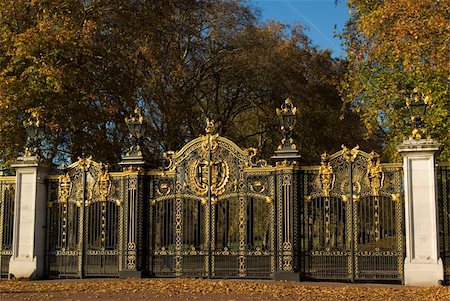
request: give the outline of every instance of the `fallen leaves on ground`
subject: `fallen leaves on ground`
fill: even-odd
[[[99,300],[209,300],[220,301],[243,300],[389,300],[450,300],[450,287],[406,287],[398,285],[345,284],[333,283],[305,283],[297,282],[233,280],[172,279],[90,279],[86,280],[58,280],[36,281],[20,281],[16,280],[0,281],[0,300],[84,300],[88,299]]]

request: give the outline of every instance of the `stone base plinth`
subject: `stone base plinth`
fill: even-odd
[[[141,278],[143,277],[143,273],[142,271],[130,270],[121,270],[119,274],[119,278]]]
[[[300,278],[299,273],[294,272],[290,272],[280,271],[279,272],[275,272],[274,279],[275,280],[293,281],[297,281],[298,282]]]
[[[442,260],[440,260],[436,263],[417,263],[405,262],[404,269],[404,273],[405,285],[412,286],[433,286],[440,285],[443,280],[443,267]]]
[[[9,263],[9,274],[11,278],[20,279],[37,279],[43,277],[44,273],[44,268],[42,264],[38,264],[38,260],[37,257],[31,258],[20,258],[16,257],[11,259]]]

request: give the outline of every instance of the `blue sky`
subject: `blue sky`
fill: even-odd
[[[337,26],[337,31],[341,32],[345,23],[349,16],[349,11],[344,1],[340,1],[336,6],[335,0],[250,0],[250,2],[261,9],[263,19],[274,19],[285,23],[292,24],[299,22],[308,28],[306,32],[314,44],[319,46],[324,49],[328,48],[332,50],[334,57],[346,56],[342,49],[340,40],[334,37],[335,25]]]

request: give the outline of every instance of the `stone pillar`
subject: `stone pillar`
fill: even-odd
[[[443,278],[443,264],[440,256],[436,189],[437,185],[435,159],[442,145],[431,139],[412,140],[411,139],[398,146],[398,150],[403,157],[405,201],[406,256],[404,264],[404,276],[406,285],[438,285]]]
[[[45,239],[46,205],[46,194],[47,190],[45,181],[48,171],[47,167],[43,166],[37,156],[18,157],[20,158],[12,166],[16,171],[16,184],[15,207],[12,256],[9,265],[9,273],[11,277],[34,279],[44,277]]]

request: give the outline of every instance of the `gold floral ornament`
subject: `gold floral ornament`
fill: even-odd
[[[406,99],[406,105],[410,112],[411,118],[411,122],[413,129],[409,138],[411,140],[416,139],[414,140],[419,140],[425,138],[426,130],[424,126],[424,117],[426,113],[427,106],[431,103],[431,98],[429,95],[425,95],[420,89],[416,87],[413,91],[409,98]],[[427,137],[428,139],[431,137]]]
[[[379,192],[383,185],[384,175],[381,165],[380,160],[380,155],[373,151],[369,154],[369,159],[367,170],[367,176],[369,181],[373,196],[379,196]]]
[[[278,147],[278,150],[285,149],[289,149],[296,150],[297,148],[295,144],[293,144],[293,140],[292,135],[296,122],[297,108],[294,106],[293,102],[289,97],[284,102],[281,107],[276,109],[276,113],[280,118],[281,125],[281,129],[283,133],[283,137],[281,143]]]
[[[333,173],[333,169],[330,163],[330,155],[325,152],[321,156],[321,165],[319,169],[319,173],[321,189],[324,197],[329,197],[332,189],[334,185],[334,180],[335,178]]]

